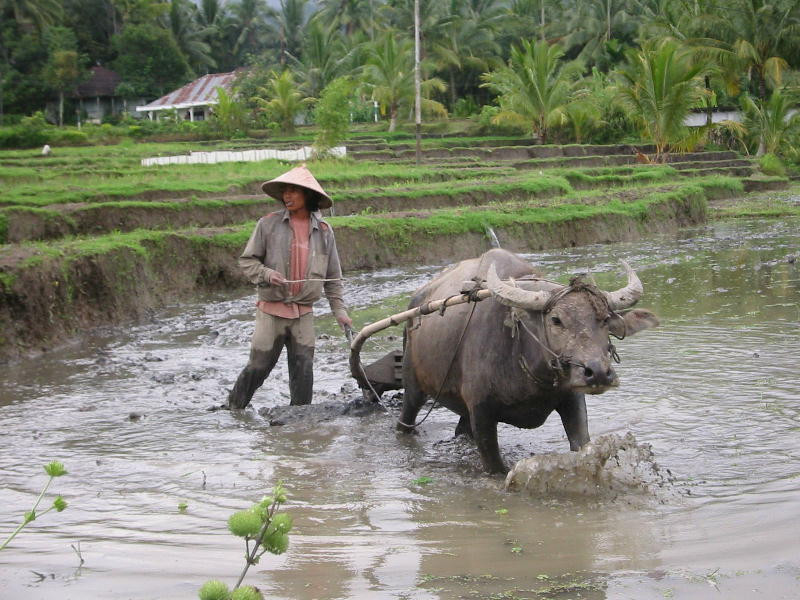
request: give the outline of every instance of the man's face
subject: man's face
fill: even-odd
[[[298,186],[291,184],[286,184],[282,195],[284,204],[291,214],[306,209],[306,199],[305,190]]]

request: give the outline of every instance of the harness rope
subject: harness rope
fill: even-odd
[[[563,365],[571,365],[586,368],[585,364],[574,361],[571,357],[556,353],[550,348],[545,321],[545,315],[552,310],[556,303],[569,293],[577,289],[575,284],[571,281],[570,285],[566,286],[550,297],[541,312],[542,329],[545,338],[544,342],[530,329],[524,321],[511,310],[512,322],[512,338],[521,325],[523,330],[545,351],[553,357],[547,361],[548,367],[555,373],[552,383],[543,381],[534,375],[527,362],[523,353],[520,354],[520,366],[523,371],[534,383],[543,386],[548,384],[557,387],[559,378],[563,375],[564,370]],[[443,316],[447,307],[446,300],[466,295],[469,301],[473,304],[442,381],[430,407],[422,419],[412,424],[407,424],[396,418],[397,423],[407,428],[414,429],[424,423],[438,403],[441,394],[448,379],[464,337],[475,311],[479,299],[476,294],[481,288],[482,281],[475,277],[475,288],[468,292],[448,297],[439,309],[439,315]],[[359,369],[375,400],[380,397],[370,383],[359,357],[358,362]],[[627,326],[621,315],[609,308],[609,316],[622,319],[623,325],[623,333],[622,337],[609,333],[619,340],[626,338]],[[613,360],[617,363],[622,362],[615,348],[609,339],[608,351]],[[596,296],[605,299],[596,292],[588,290]],[[537,280],[548,281],[538,278],[531,278]]]

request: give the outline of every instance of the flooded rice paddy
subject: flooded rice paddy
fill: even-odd
[[[663,326],[619,343],[621,388],[587,400],[591,436],[633,434],[670,478],[659,494],[609,497],[536,497],[503,490],[503,480],[481,474],[477,453],[467,441],[452,438],[457,416],[436,408],[415,437],[394,434],[392,413],[271,427],[252,409],[239,414],[206,409],[221,403],[246,359],[254,296],[238,293],[163,310],[142,325],[96,331],[79,343],[35,359],[0,367],[0,538],[4,539],[32,504],[45,480],[42,465],[53,458],[64,462],[69,472],[51,487],[70,503],[66,511],[37,519],[0,555],[0,599],[192,599],[205,579],[218,578],[233,584],[243,565],[243,544],[226,531],[227,516],[257,500],[281,479],[291,491],[287,510],[296,519],[289,551],[281,556],[266,555],[244,580],[276,599],[381,598],[565,598],[608,599],[800,597],[800,264],[791,260],[800,252],[800,221],[725,222],[633,243],[586,247],[529,255],[549,275],[561,279],[590,268],[604,288],[620,284],[616,263],[622,257],[635,265],[646,288],[642,306],[655,310]],[[410,292],[438,270],[437,266],[351,275],[346,287],[357,327],[402,309]],[[357,396],[347,371],[347,343],[320,306],[315,401],[344,401]],[[536,431],[501,426],[500,443],[508,463],[536,454],[568,452],[568,445],[557,415]],[[288,404],[288,373],[283,360],[254,399],[255,409]],[[399,346],[397,330],[367,342],[365,361]],[[71,547],[80,543],[83,566]]]

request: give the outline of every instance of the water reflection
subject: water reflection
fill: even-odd
[[[473,446],[451,439],[457,417],[437,408],[416,437],[396,436],[390,414],[270,428],[254,411],[239,415],[205,410],[223,400],[246,355],[253,310],[252,295],[216,296],[160,312],[151,322],[120,330],[108,329],[41,359],[0,367],[0,415],[4,436],[0,459],[0,531],[11,529],[44,484],[39,465],[58,457],[71,471],[53,488],[71,503],[65,512],[37,520],[0,558],[2,598],[62,598],[66,592],[84,598],[188,598],[207,577],[233,581],[241,568],[242,543],[225,531],[227,515],[259,499],[280,478],[289,485],[297,529],[287,555],[265,557],[247,578],[274,598],[434,598],[485,597],[514,590],[568,590],[565,597],[620,598],[636,589],[638,598],[662,598],[667,590],[708,591],[706,575],[720,569],[719,587],[727,598],[748,598],[753,586],[783,594],[800,554],[794,508],[800,487],[796,358],[800,353],[800,273],[787,257],[798,252],[800,223],[795,221],[729,222],[638,242],[581,248],[529,255],[549,275],[566,281],[570,273],[591,269],[603,287],[619,287],[618,260],[623,257],[636,267],[647,289],[643,303],[661,316],[663,327],[617,344],[622,356],[620,389],[588,400],[591,434],[633,431],[639,441],[652,444],[660,464],[677,475],[677,500],[661,505],[534,500],[501,491],[500,480],[482,476]],[[353,275],[347,285],[356,322],[367,323],[403,307],[409,294],[438,267]],[[317,400],[341,399],[354,392],[346,368],[347,345],[329,315],[318,321]],[[557,418],[532,432],[501,426],[500,444],[509,462],[539,452],[566,452],[567,444]],[[288,403],[286,364],[282,363],[253,401],[259,407]],[[367,360],[400,345],[392,331],[368,342]],[[71,545],[79,539],[86,562],[80,572]],[[177,511],[178,502],[189,504],[185,515]],[[30,570],[47,575],[41,582]]]

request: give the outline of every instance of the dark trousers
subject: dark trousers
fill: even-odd
[[[309,313],[296,319],[287,319],[267,314],[257,309],[256,325],[252,340],[249,361],[238,377],[236,382],[228,397],[228,407],[240,409],[245,408],[250,402],[255,392],[263,383],[276,364],[285,345],[287,352],[291,406],[312,403],[314,342],[313,314]]]

